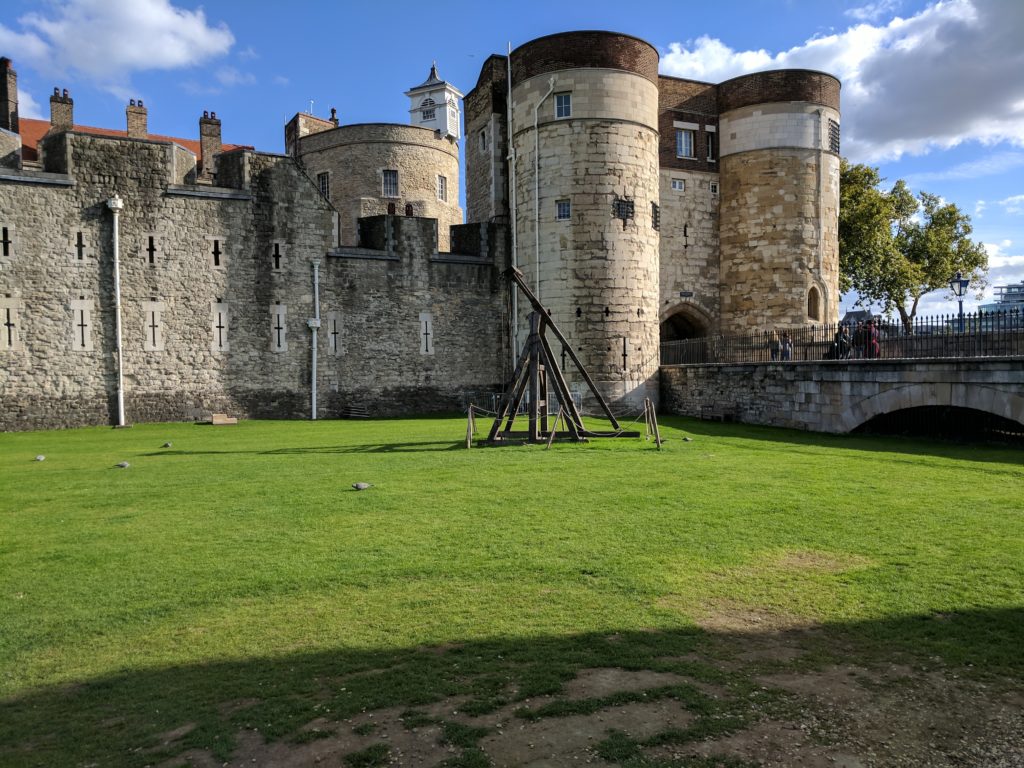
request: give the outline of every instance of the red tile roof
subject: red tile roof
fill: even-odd
[[[50,129],[51,125],[48,120],[25,118],[20,118],[19,126],[22,143],[22,155],[23,161],[38,161],[38,145],[42,138]],[[191,151],[197,158],[201,158],[201,147],[199,139],[185,139],[154,134],[147,134],[147,139],[156,141],[173,142]],[[127,138],[127,131],[79,125],[74,125],[73,130],[81,133],[118,138]],[[222,151],[229,151],[237,149],[254,149],[248,145],[222,144]]]

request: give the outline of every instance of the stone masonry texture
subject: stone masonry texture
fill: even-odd
[[[838,79],[821,72],[786,70],[745,75],[717,85],[658,75],[658,51],[643,40],[614,32],[580,31],[542,37],[486,60],[464,103],[464,175],[458,142],[419,126],[378,123],[347,125],[301,113],[285,126],[287,156],[221,147],[220,121],[212,111],[200,118],[200,157],[177,142],[149,139],[146,108],[128,104],[129,136],[75,129],[71,95],[54,91],[51,130],[38,144],[0,125],[0,309],[18,325],[0,351],[0,430],[112,423],[115,399],[112,216],[105,202],[116,193],[125,201],[119,228],[126,403],[129,421],[190,419],[217,410],[245,417],[309,418],[312,368],[313,262],[319,260],[321,322],[318,332],[318,415],[416,413],[486,403],[508,383],[517,345],[525,343],[527,303],[520,299],[516,318],[505,269],[517,264],[608,399],[633,403],[659,394],[659,340],[829,322],[838,318],[838,156],[829,145],[829,124],[840,122]],[[3,103],[9,123],[16,100],[16,74],[9,60],[3,67]],[[556,117],[549,83],[571,97],[572,115]],[[693,156],[679,157],[679,130],[693,131]],[[398,194],[384,196],[383,171],[398,171]],[[677,399],[677,388],[662,381],[661,394]],[[581,392],[583,382],[569,367],[570,386]],[[328,195],[320,195],[319,174],[328,174]],[[438,177],[445,177],[447,199],[439,199]],[[459,202],[465,178],[467,224]],[[558,219],[559,203],[569,204],[569,218]],[[514,173],[516,209],[508,189]]]

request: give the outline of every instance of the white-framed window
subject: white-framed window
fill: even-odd
[[[676,156],[682,158],[695,158],[695,131],[690,129],[676,129]]]
[[[706,144],[706,158],[707,162],[712,163],[716,162],[715,155],[715,144],[716,134],[712,132],[705,132]]]
[[[709,187],[710,185],[710,193],[713,195],[719,195],[719,182],[715,181],[711,181]]]
[[[432,121],[435,119],[436,113],[434,108],[422,110],[421,115],[421,121],[424,122]]]
[[[317,174],[317,183],[320,194],[324,197],[325,200],[330,200],[329,172],[325,172]]]
[[[571,93],[557,93],[555,96],[555,118],[567,118],[571,117],[572,110],[571,107]]]
[[[677,191],[681,192],[685,191],[685,179],[673,178],[671,180],[671,188],[673,191]]]
[[[382,171],[382,195],[385,197],[397,198],[399,196],[398,175],[398,170],[386,169]]]
[[[447,202],[448,198],[447,187],[447,181],[446,177],[442,175],[437,175],[437,197],[439,201]]]
[[[569,220],[571,217],[571,205],[569,200],[558,200],[556,203],[556,220],[562,221],[563,220]]]

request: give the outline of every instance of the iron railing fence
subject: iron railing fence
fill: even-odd
[[[1017,308],[1005,311],[966,313],[915,318],[909,331],[901,322],[878,319],[867,323],[849,324],[840,323],[799,327],[754,330],[741,335],[721,335],[665,342],[660,345],[662,365],[842,360],[957,358],[1019,356],[1024,355],[1024,312]]]

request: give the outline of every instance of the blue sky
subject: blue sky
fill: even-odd
[[[988,246],[993,286],[1024,280],[1024,0],[906,0],[694,2],[649,0],[641,5],[618,2],[405,2],[374,3],[153,0],[6,0],[0,15],[0,54],[13,58],[18,69],[22,115],[48,117],[48,97],[54,87],[68,88],[75,100],[75,120],[79,124],[124,128],[126,100],[141,97],[148,107],[150,132],[195,138],[202,110],[215,110],[223,122],[224,141],[281,152],[284,122],[299,110],[326,116],[333,105],[343,122],[408,121],[406,89],[423,81],[434,59],[442,75],[466,93],[472,88],[485,58],[544,34],[575,29],[611,29],[645,38],[660,51],[662,73],[716,82],[741,73],[780,67],[805,67],[833,72],[843,80],[843,152],[850,160],[878,165],[889,182],[905,177],[914,189],[937,193],[972,215],[976,238]],[[950,311],[956,307],[939,292],[923,300],[921,313]]]

